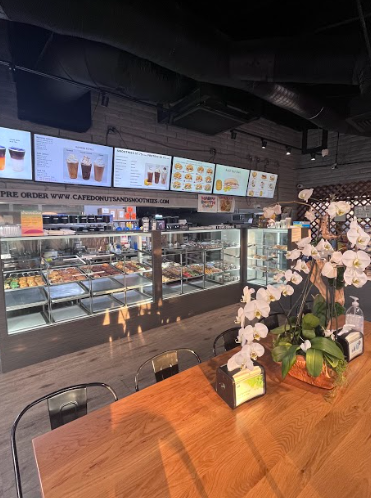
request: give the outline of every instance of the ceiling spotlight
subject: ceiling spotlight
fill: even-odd
[[[235,130],[231,130],[231,139],[234,140],[237,138],[237,134]]]
[[[263,144],[261,146],[264,150],[267,146],[267,140],[263,139],[261,139],[261,143]]]
[[[291,155],[291,150],[293,149],[289,146],[286,146],[286,155]]]
[[[313,151],[311,154],[311,161],[315,161],[316,159],[316,155]]]

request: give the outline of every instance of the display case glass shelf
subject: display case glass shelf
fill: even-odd
[[[198,230],[161,232],[162,258],[162,291],[164,299],[180,295],[218,287],[240,281],[240,229],[222,229],[218,230]]]
[[[287,261],[285,256],[288,249],[289,239],[289,229],[249,229],[247,232],[247,283],[263,286],[274,283],[274,275],[281,271],[286,271],[288,267]]]
[[[152,288],[152,238],[150,233],[127,232],[118,234],[93,234],[28,237],[9,237],[1,239],[1,261],[8,334],[13,334],[72,320],[76,320],[124,306],[133,306],[153,301]]]

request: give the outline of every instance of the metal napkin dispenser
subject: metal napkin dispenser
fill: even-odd
[[[216,391],[223,400],[233,409],[245,402],[256,398],[262,396],[266,393],[266,380],[265,369],[259,364],[254,361],[254,368],[252,371],[247,369],[242,370],[238,369],[229,372],[226,364],[218,367],[216,374]]]

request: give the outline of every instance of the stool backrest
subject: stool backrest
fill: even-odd
[[[217,356],[218,343],[220,343],[224,349],[224,351],[228,351],[238,346],[238,342],[237,344],[236,341],[240,327],[235,327],[227,330],[218,335],[215,339],[213,345],[213,350],[214,356]]]

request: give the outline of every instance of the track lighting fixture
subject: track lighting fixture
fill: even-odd
[[[231,139],[234,140],[237,138],[237,134],[236,131],[232,130],[231,131]]]
[[[286,155],[291,155],[291,150],[292,150],[290,146],[286,146]]]
[[[316,155],[313,151],[311,154],[311,161],[315,161],[316,159]]]
[[[261,143],[263,144],[261,146],[264,150],[267,146],[267,140],[263,139],[261,139]]]

